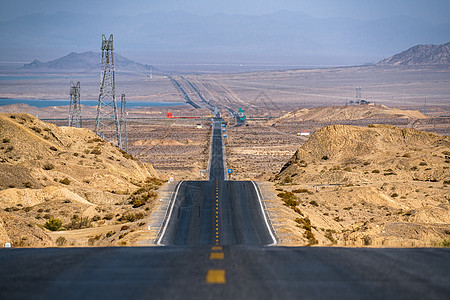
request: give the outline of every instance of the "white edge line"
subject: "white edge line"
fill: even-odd
[[[164,235],[171,217],[174,205],[175,204],[179,189],[184,181],[181,181],[178,185],[176,190],[171,204],[169,213],[167,215],[167,211],[166,214],[167,218],[165,218],[166,221],[164,225],[163,229],[159,238],[156,244],[160,246],[162,246],[165,244],[161,244],[161,241]]]
[[[271,226],[270,226],[265,212],[260,194],[260,193],[255,182],[254,181],[250,181],[253,183],[258,199],[262,213],[263,214],[266,225],[273,241],[273,243],[268,245],[268,246],[272,246],[277,244],[277,241],[272,230]]]

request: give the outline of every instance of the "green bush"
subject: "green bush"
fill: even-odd
[[[62,226],[62,221],[60,219],[54,218],[50,218],[44,225],[44,227],[52,231],[58,231]]]

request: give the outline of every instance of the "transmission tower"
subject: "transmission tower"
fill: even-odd
[[[81,126],[81,114],[80,93],[80,82],[78,81],[76,86],[72,80],[70,83],[70,98],[69,115],[68,120],[69,118],[69,126],[74,127],[80,128]]]
[[[357,87],[356,90],[356,103],[359,104],[360,104],[362,96],[361,98],[361,87]]]
[[[121,149],[127,152],[128,152],[128,147],[127,128],[127,119],[126,102],[126,98],[125,94],[122,94],[121,97],[120,119],[120,129],[122,141],[122,147]]]
[[[105,35],[102,35],[102,48],[101,71],[101,80],[95,129],[95,133],[104,139],[117,145],[122,150],[122,144],[120,128],[120,121],[118,117],[115,96],[115,77],[113,51],[114,50],[113,43],[113,36],[112,33],[107,41]]]

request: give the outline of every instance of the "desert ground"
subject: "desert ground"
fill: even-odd
[[[450,132],[450,68],[434,66],[412,67],[389,67],[364,66],[358,67],[223,74],[184,74],[206,98],[219,108],[228,124],[225,138],[227,167],[234,170],[231,179],[259,181],[269,215],[282,245],[361,246],[411,247],[418,246],[436,246],[449,238],[449,203],[448,136]],[[138,160],[151,165],[157,177],[166,182],[172,176],[175,180],[204,179],[201,171],[207,168],[210,134],[207,107],[197,110],[190,106],[130,109],[128,125],[129,153]],[[387,124],[395,127],[395,136],[404,129],[434,134],[435,139],[427,139],[421,144],[392,142],[389,146],[389,155],[381,152],[379,157],[361,153],[350,160],[335,159],[334,153],[324,154],[305,166],[296,159],[298,151],[318,138],[314,133],[329,125],[381,130],[371,124]],[[21,80],[0,80],[0,98],[55,99],[68,99],[69,80],[81,80],[82,99],[97,99],[99,76],[68,75]],[[129,101],[155,101],[182,102],[183,98],[166,76],[141,74],[117,74],[117,92],[126,94]],[[66,125],[68,107],[35,108],[21,105],[0,106],[0,113],[30,113],[59,126]],[[131,234],[118,239],[118,230],[106,228],[92,233],[83,233],[83,242],[77,245],[100,245],[133,244]],[[125,225],[118,219],[130,209],[125,201],[130,195],[122,195],[115,218],[101,225],[121,227]],[[20,246],[52,246],[61,235],[44,230],[38,233],[50,237],[46,242],[20,242]],[[4,228],[15,213],[28,220],[38,217],[20,208],[11,212],[2,212]],[[226,108],[236,110],[243,108],[248,120],[245,126],[237,126]],[[94,107],[83,107],[84,127],[93,130]],[[359,85],[363,99],[376,105],[344,105],[355,99],[355,90]],[[17,186],[13,188],[3,187],[2,193],[10,193],[12,189],[27,193],[44,186],[41,179],[39,187]],[[173,75],[180,80],[193,100],[201,104],[200,97],[177,75]],[[165,119],[168,110],[179,116],[199,116],[199,119]],[[148,219],[158,203],[152,202],[141,208]],[[136,221],[123,232],[137,231],[148,223]],[[21,239],[19,234],[6,227],[6,234]],[[293,171],[285,165],[293,161],[297,169]],[[116,232],[117,238],[106,237],[107,232]],[[37,219],[36,224],[43,226],[44,220]],[[129,191],[138,190],[138,186],[130,186]],[[8,202],[4,209],[15,206]],[[154,190],[167,192],[163,187]],[[2,162],[2,168],[11,162]],[[310,135],[298,136],[305,131]],[[428,174],[439,174],[436,178]]]

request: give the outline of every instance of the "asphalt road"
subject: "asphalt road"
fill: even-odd
[[[209,181],[187,181],[180,183],[176,190],[176,196],[168,214],[168,223],[164,227],[158,244],[162,245],[195,246],[218,245],[246,245],[261,246],[275,244],[276,240],[268,222],[260,199],[256,184],[250,181],[224,181],[225,176],[224,160],[222,142],[222,130],[220,122],[216,120],[213,124],[213,130],[209,168]]]
[[[178,186],[168,220],[164,225],[159,242],[164,247],[145,247],[22,249],[0,249],[0,299],[450,299],[450,249],[384,249],[354,248],[288,247],[266,246],[274,242],[258,197],[258,193],[253,182],[225,181],[220,131],[215,131],[210,166],[210,180],[183,182]]]
[[[212,250],[215,246],[181,247],[126,248],[14,249],[0,251],[0,299],[450,299],[450,268],[449,251],[445,249],[383,249],[258,247],[244,246],[225,246],[220,250]],[[208,281],[209,272],[223,270],[223,282],[220,274]],[[223,259],[211,258],[211,253],[223,253]]]

